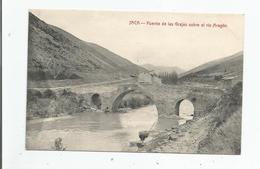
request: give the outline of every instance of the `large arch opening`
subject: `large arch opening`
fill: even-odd
[[[112,112],[117,113],[119,114],[121,125],[123,126],[129,130],[133,131],[133,134],[136,139],[139,139],[138,134],[139,132],[146,131],[150,131],[157,127],[158,117],[158,110],[156,106],[152,96],[148,93],[144,91],[136,89],[130,89],[126,91],[119,94],[115,99],[112,105]]]
[[[185,123],[188,119],[189,120],[193,119],[194,115],[194,106],[192,102],[190,100],[186,99],[182,99],[180,100],[176,103],[175,110],[177,112],[175,113],[183,119],[181,123]]]
[[[117,95],[112,104],[111,112],[119,116],[120,122],[123,128],[124,128],[131,132],[129,132],[129,136],[132,136],[133,140],[129,141],[131,142],[132,141],[136,142],[136,141],[141,139],[139,134],[144,132],[146,133],[152,130],[157,127],[158,117],[158,111],[152,96],[148,93],[144,91],[141,89],[128,89],[124,91]]]
[[[102,101],[100,95],[97,93],[96,93],[92,95],[91,100],[92,105],[95,105],[97,109],[99,109],[100,110],[102,105]]]
[[[114,101],[112,105],[112,112],[119,112],[119,110],[130,108],[131,109],[137,109],[146,106],[150,105],[154,105],[154,102],[151,96],[148,94],[144,92],[137,90],[128,90],[118,95],[116,99]]]

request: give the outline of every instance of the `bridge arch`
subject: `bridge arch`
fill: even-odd
[[[191,111],[192,115],[195,116],[195,106],[196,98],[194,97],[190,98],[188,97],[184,97],[186,98],[177,99],[177,101],[174,107],[175,111],[175,114],[179,116],[181,116],[180,112],[184,110],[181,110],[182,107],[181,106],[182,102],[183,103],[187,104],[184,106],[187,106],[187,109],[191,109],[187,111]]]
[[[118,112],[118,108],[119,108],[121,102],[126,95],[132,93],[137,92],[147,97],[153,104],[155,103],[153,97],[150,93],[145,92],[144,90],[138,89],[128,89],[124,91],[119,93],[115,98],[112,103],[112,106],[111,111],[114,112]]]
[[[96,106],[97,109],[101,109],[102,103],[101,97],[100,94],[96,93],[94,93],[91,97],[91,104],[95,106]]]

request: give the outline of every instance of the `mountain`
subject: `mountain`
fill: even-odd
[[[205,79],[206,80],[214,78],[217,76],[225,78],[234,78],[239,81],[242,81],[243,75],[243,52],[241,51],[230,56],[219,59],[206,63],[188,71],[184,73],[180,74],[179,78],[181,79],[179,80],[201,80]]]
[[[143,68],[136,65],[120,56],[97,44],[86,42],[55,26],[48,24],[41,20],[31,13],[29,13],[29,23],[28,46],[28,80],[31,81],[54,80],[79,79],[84,79],[89,82],[97,82],[125,78],[132,74],[140,72],[147,71]]]
[[[178,67],[174,67],[162,66],[157,66],[150,64],[143,64],[145,65],[141,65],[141,66],[150,71],[152,71],[152,70],[157,74],[159,74],[165,72],[170,73],[174,71],[178,74],[180,74],[184,72],[184,70]]]

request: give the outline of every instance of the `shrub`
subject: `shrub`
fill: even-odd
[[[215,75],[214,78],[214,80],[219,81],[223,78],[223,75]]]
[[[147,105],[151,104],[151,100],[146,96],[142,96],[141,94],[141,96],[137,95],[131,95],[127,97],[122,100],[119,106],[119,108],[124,108],[129,107],[133,109],[141,107],[145,105]]]
[[[122,100],[119,106],[119,108],[126,108],[127,106],[127,101],[126,100]]]
[[[69,89],[65,89],[62,91],[62,95],[65,96],[69,96],[73,94]]]
[[[40,91],[28,89],[27,93],[27,97],[28,101],[33,101],[37,99],[38,98],[42,98],[42,93]]]
[[[47,111],[46,110],[44,111],[38,111],[33,113],[33,116],[36,117],[45,118],[49,117],[49,115]]]
[[[55,92],[50,89],[48,89],[43,92],[43,97],[46,98],[56,98],[56,96]]]
[[[241,107],[242,103],[242,82],[239,82],[235,85],[234,85],[232,89],[227,92],[227,93],[222,96],[220,100],[217,104],[216,107],[217,105],[219,115],[217,119],[215,120],[218,122],[217,126],[221,125],[222,123],[226,122],[227,119],[235,112]]]

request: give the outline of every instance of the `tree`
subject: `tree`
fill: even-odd
[[[178,80],[178,76],[176,72],[174,71],[170,72],[172,73],[164,72],[159,74],[159,76],[162,80],[162,83],[167,84],[176,84]]]

